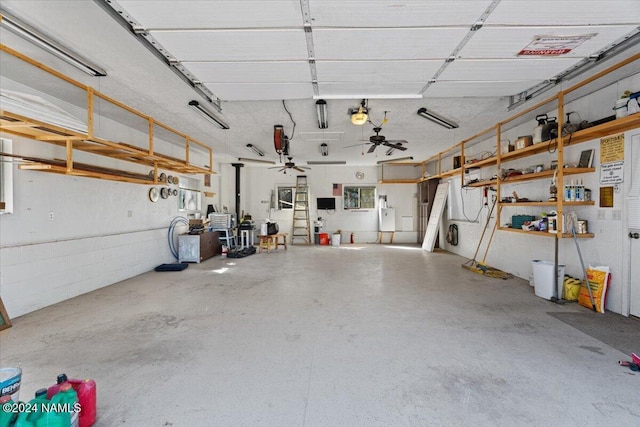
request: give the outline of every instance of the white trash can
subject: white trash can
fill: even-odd
[[[554,262],[538,260],[533,260],[532,264],[534,283],[534,292],[536,296],[549,300],[555,296],[562,299],[562,292],[565,269],[566,265],[558,265],[558,288],[557,295],[554,291],[554,273],[555,267]]]
[[[341,234],[333,233],[335,234],[332,234],[331,242],[332,246],[340,246],[341,242]]]

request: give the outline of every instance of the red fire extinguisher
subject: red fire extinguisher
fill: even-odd
[[[350,243],[353,244],[354,242],[354,233],[353,231],[350,235]]]

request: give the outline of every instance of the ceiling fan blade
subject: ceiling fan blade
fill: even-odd
[[[293,166],[292,169],[294,169],[299,172],[304,172],[304,168],[303,170],[302,168],[297,166]]]
[[[406,144],[409,142],[405,140],[386,140],[385,142],[391,143],[394,144]]]
[[[383,145],[402,151],[406,151],[407,149],[407,147],[405,147],[400,144],[391,144],[387,142],[383,143]]]
[[[342,147],[345,148],[360,147],[364,144],[371,144],[368,142],[367,143],[363,143],[355,144]]]
[[[377,144],[376,146],[375,144],[371,146],[367,152],[367,153],[371,153],[374,152],[377,146]]]

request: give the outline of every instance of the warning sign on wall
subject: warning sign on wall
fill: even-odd
[[[571,36],[545,35],[539,35],[535,36],[531,43],[521,50],[517,55],[536,56],[554,56],[566,54],[579,46],[585,41],[597,35],[597,33]]]
[[[605,138],[601,138],[600,143],[600,164],[604,163],[620,161],[624,161],[624,134],[620,134],[611,136]]]
[[[601,164],[600,183],[604,185],[605,184],[614,184],[623,182],[623,173],[624,161],[619,161],[617,162],[612,162]]]
[[[624,168],[624,134],[620,134],[600,139],[600,184],[615,184],[623,182]]]

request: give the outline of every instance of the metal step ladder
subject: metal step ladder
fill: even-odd
[[[294,199],[291,244],[311,244],[310,222],[309,215],[309,189],[306,175],[298,175],[296,181],[296,191]]]

